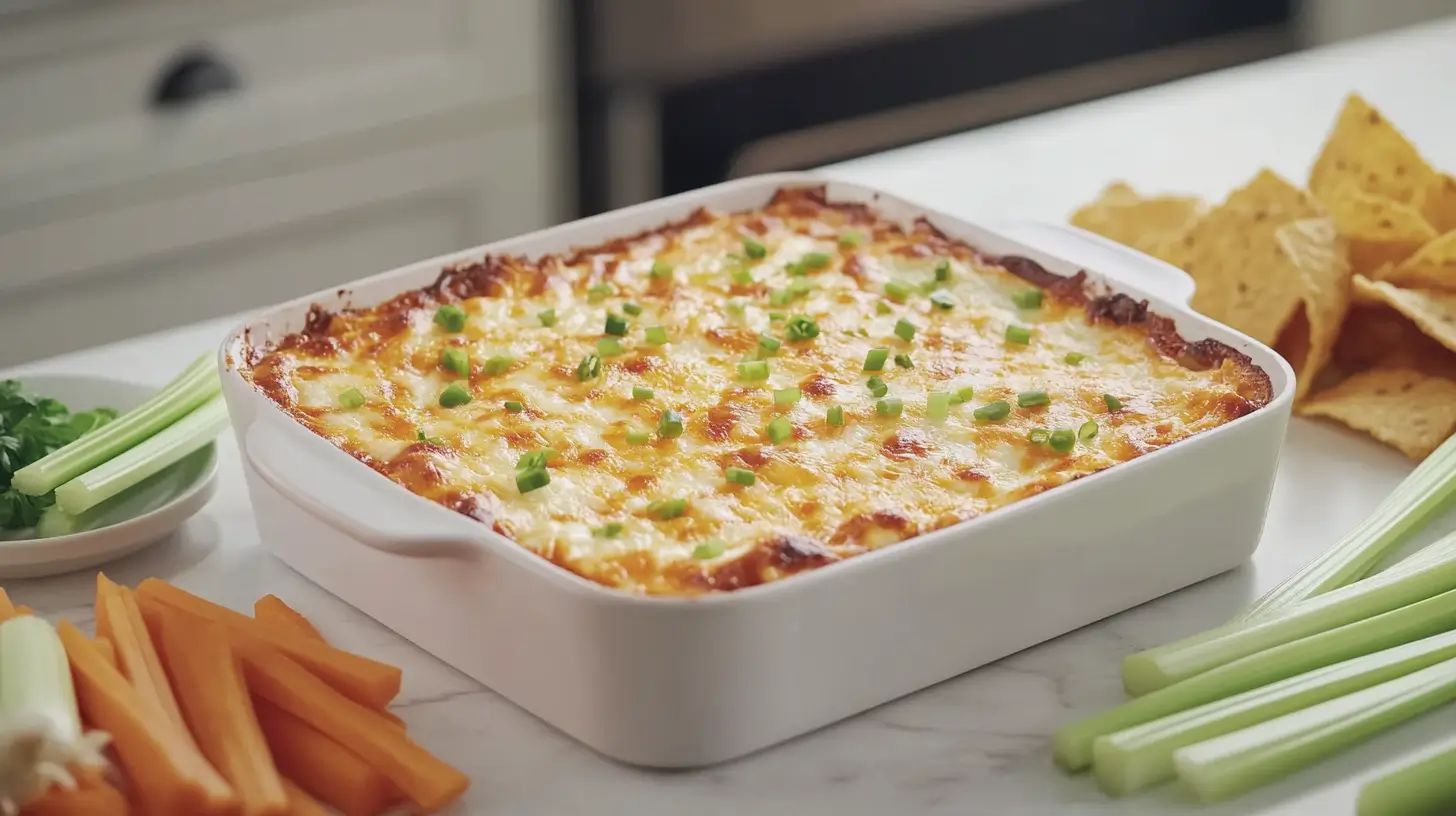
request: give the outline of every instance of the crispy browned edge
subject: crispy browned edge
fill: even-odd
[[[922,216],[913,225],[914,234],[938,246],[934,248],[1002,268],[1064,302],[1081,306],[1091,322],[1112,324],[1142,331],[1155,351],[1191,370],[1205,370],[1228,363],[1239,369],[1246,409],[1232,418],[1263,408],[1272,398],[1272,385],[1267,373],[1244,354],[1213,338],[1190,342],[1179,335],[1173,320],[1150,311],[1148,302],[1092,285],[1083,270],[1069,277],[1055,274],[1030,258],[1015,255],[997,256],[985,255],[963,241],[948,236]],[[571,266],[593,256],[624,251],[637,241],[653,236],[668,236],[713,221],[713,214],[701,207],[682,219],[590,247],[542,256],[533,264],[516,256],[490,256],[445,267],[431,285],[395,296],[381,304],[330,311],[317,304],[311,307],[302,330],[284,337],[276,346],[253,345],[250,337],[243,336],[239,355],[228,360],[251,383],[251,368],[273,349],[306,348],[326,354],[335,339],[328,334],[334,315],[367,311],[398,315],[400,326],[410,310],[481,296],[500,296],[503,281],[525,275],[530,291],[537,292],[559,264]],[[703,591],[729,591],[765,583],[764,572],[772,567],[782,578],[843,559],[817,540],[788,533],[768,538],[740,557],[715,568],[710,574],[691,573],[685,576]],[[783,205],[810,215],[820,207],[842,211],[855,223],[877,223],[880,218],[867,203],[829,201],[824,185],[780,187],[763,210]],[[908,518],[890,511],[880,511],[847,520],[846,525],[886,527],[904,532],[901,543],[920,534]],[[511,537],[473,497],[459,497],[445,506],[488,524],[507,538]],[[297,412],[261,383],[252,384],[297,419]],[[550,558],[566,570],[572,567],[562,559]],[[364,460],[378,471],[386,464]]]

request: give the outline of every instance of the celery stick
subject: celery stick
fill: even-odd
[[[1080,771],[1092,765],[1096,738],[1309,671],[1438,634],[1456,628],[1456,589],[1408,606],[1259,652],[1133,699],[1058,729],[1053,738],[1054,760],[1067,771]]]
[[[198,359],[169,384],[141,405],[111,422],[15,472],[11,484],[22,493],[35,496],[43,495],[136,446],[199,407],[221,391],[221,382],[210,354]]]
[[[223,397],[219,394],[202,406],[138,445],[56,488],[57,505],[67,514],[77,515],[137,484],[213,441],[228,424],[228,414]]]
[[[1361,816],[1446,816],[1456,812],[1456,743],[1415,763],[1365,784],[1360,791],[1357,802],[1357,813]]]
[[[1368,518],[1328,550],[1263,596],[1241,614],[1240,620],[1247,620],[1349,584],[1364,577],[1382,557],[1444,509],[1449,499],[1456,495],[1456,435],[1435,450],[1386,498]]]
[[[1348,624],[1456,588],[1456,533],[1430,545],[1430,564],[1421,569],[1381,573],[1251,621],[1234,621],[1215,629],[1126,657],[1123,662],[1123,683],[1130,694],[1139,694],[1171,684],[1230,661],[1285,642]]]
[[[1449,660],[1386,682],[1252,727],[1179,749],[1173,756],[1177,774],[1203,801],[1214,801],[1236,795],[1282,777],[1456,698],[1456,660]]]
[[[1168,780],[1174,777],[1173,754],[1176,749],[1238,730],[1411,673],[1443,661],[1456,658],[1456,632],[1447,632],[1428,638],[1324,667],[1099,738],[1094,743],[1094,769],[1101,788],[1112,795],[1127,795]]]

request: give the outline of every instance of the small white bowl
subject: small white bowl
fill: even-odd
[[[146,483],[109,500],[99,511],[97,526],[77,534],[35,539],[30,531],[0,531],[0,579],[31,578],[87,569],[137,551],[166,537],[202,508],[216,492],[217,446],[211,443],[149,479]],[[106,406],[123,413],[141,404],[156,392],[156,387],[98,377],[63,375],[30,374],[16,377],[29,392],[61,401],[74,412]]]

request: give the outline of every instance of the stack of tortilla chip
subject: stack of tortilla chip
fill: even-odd
[[[1099,198],[1075,212],[1070,222],[1184,268],[1197,284],[1193,308],[1274,347],[1297,371],[1296,408],[1304,416],[1329,418],[1366,433],[1416,459],[1424,458],[1456,430],[1456,179],[1429,166],[1412,144],[1364,99],[1350,95],[1302,190],[1267,169],[1212,209],[1192,196],[1143,196],[1124,183],[1113,183]]]

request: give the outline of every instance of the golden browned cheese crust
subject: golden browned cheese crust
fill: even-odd
[[[785,188],[760,210],[739,213],[697,212],[680,222],[598,246],[535,259],[495,256],[445,269],[434,285],[371,307],[329,313],[316,307],[303,330],[237,360],[244,377],[298,421],[401,486],[482,522],[552,562],[611,588],[656,595],[687,595],[757,586],[958,523],[1229,422],[1269,403],[1270,379],[1245,356],[1214,341],[1185,342],[1168,321],[1127,296],[1091,293],[1082,275],[1064,279],[1023,258],[986,256],[921,221],[906,226],[880,218],[867,206],[826,201],[823,188]],[[465,312],[459,332],[434,319],[445,304]],[[446,407],[441,394],[456,381],[471,401]],[[975,410],[1000,402],[1010,407],[1003,418]],[[548,450],[543,487],[539,464],[528,455]],[[864,370],[880,348],[886,358],[880,370]],[[457,373],[461,351],[468,357],[468,378]]]

